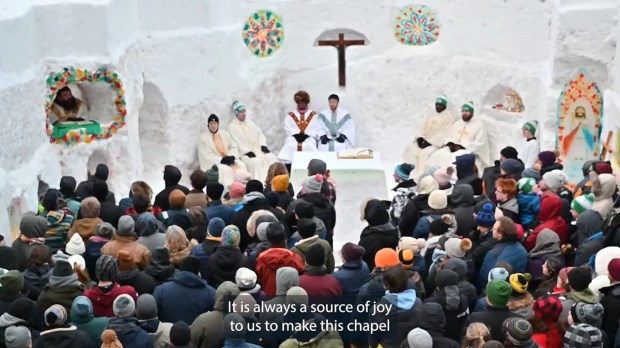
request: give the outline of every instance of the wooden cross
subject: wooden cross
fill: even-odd
[[[338,54],[338,62],[339,82],[339,86],[343,87],[346,86],[346,65],[345,50],[348,46],[359,45],[365,45],[365,40],[344,40],[345,33],[338,33],[338,40],[322,40],[318,41],[318,46],[332,46],[337,48]]]

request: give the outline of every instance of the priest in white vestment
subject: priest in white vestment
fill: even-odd
[[[318,119],[318,115],[308,107],[310,101],[310,97],[306,91],[300,91],[295,94],[294,99],[297,106],[296,110],[291,112],[285,117],[284,124],[284,129],[286,136],[285,142],[277,157],[285,164],[291,164],[293,159],[294,153],[298,151],[317,151],[317,144],[316,140]]]
[[[236,100],[232,106],[235,117],[229,125],[229,131],[230,135],[237,146],[241,161],[244,162],[253,179],[257,179],[261,180],[266,177],[269,167],[272,163],[277,162],[276,156],[271,153],[266,144],[266,139],[264,134],[260,128],[252,121],[247,119],[245,106]]]
[[[205,171],[209,169],[216,163],[219,171],[219,182],[226,186],[231,185],[234,181],[234,171],[241,169],[246,169],[245,164],[238,160],[239,152],[238,154],[237,146],[228,132],[224,130],[219,130],[219,118],[213,114],[208,117],[208,124],[209,132],[202,135],[199,142],[198,149],[198,156],[201,169]]]
[[[329,108],[323,111],[319,115],[318,130],[317,134],[318,138],[318,147],[319,151],[324,151],[337,152],[353,148],[355,144],[355,125],[349,113],[346,109],[339,107],[339,98],[335,93],[328,97]]]
[[[442,95],[435,100],[435,112],[431,112],[427,117],[418,136],[406,149],[402,156],[405,163],[415,163],[415,168],[410,174],[410,178],[417,180],[420,175],[426,171],[426,167],[427,159],[437,150],[445,145],[448,131],[455,121],[455,117],[447,110],[448,101],[446,95]]]
[[[480,117],[474,117],[474,111],[473,102],[466,102],[462,107],[462,117],[456,121],[449,130],[446,140],[446,146],[434,152],[432,156],[427,162],[427,166],[435,166],[444,167],[448,166],[455,161],[457,156],[468,153],[472,153],[476,154],[478,168],[487,168],[491,163],[490,150],[487,131]]]

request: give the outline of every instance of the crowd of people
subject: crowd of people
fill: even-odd
[[[415,163],[401,163],[393,169],[396,185],[392,201],[370,199],[360,202],[360,218],[368,223],[356,241],[347,242],[334,256],[333,237],[336,220],[336,188],[325,162],[315,159],[308,164],[308,175],[296,195],[284,163],[271,163],[264,182],[237,175],[231,185],[223,185],[216,169],[194,171],[189,178],[192,189],[181,185],[182,171],[171,165],[164,167],[165,188],[156,195],[146,181],[133,182],[128,196],[118,200],[108,188],[108,167],[101,163],[91,177],[78,185],[74,177],[64,176],[56,188],[40,190],[40,211],[26,214],[20,222],[20,235],[8,246],[0,246],[0,347],[14,348],[37,347],[367,347],[454,348],[508,347],[545,348],[620,347],[620,215],[616,215],[617,182],[609,163],[593,160],[584,164],[584,180],[571,188],[553,152],[539,152],[531,166],[524,166],[516,149],[507,146],[492,167],[477,170],[475,154],[458,155],[454,166],[427,169],[418,177],[413,176]],[[386,325],[386,330],[360,333],[316,328],[268,333],[256,329],[260,323],[314,323],[348,321]],[[315,303],[382,306],[390,310],[345,313],[280,312],[277,305],[302,306]]]

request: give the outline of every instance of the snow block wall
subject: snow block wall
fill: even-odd
[[[219,114],[223,128],[231,119],[230,105],[235,98],[247,105],[249,116],[266,132],[271,150],[276,152],[284,141],[281,130],[284,115],[294,107],[293,94],[301,88],[311,93],[311,107],[319,111],[327,107],[328,94],[339,93],[342,105],[350,110],[358,126],[358,144],[381,152],[389,172],[429,111],[433,109],[435,97],[447,93],[451,112],[459,116],[461,104],[471,99],[488,123],[493,154],[506,145],[519,145],[521,123],[533,119],[540,121],[542,149],[554,148],[557,101],[563,85],[584,68],[606,96],[603,134],[620,127],[620,118],[613,117],[620,109],[620,72],[615,61],[619,51],[618,1],[608,0],[480,0],[473,2],[457,0],[416,0],[263,1],[241,0],[27,0],[0,3],[0,38],[4,52],[0,57],[0,101],[5,126],[0,128],[0,232],[7,237],[23,212],[36,209],[37,176],[56,188],[62,175],[74,175],[79,182],[87,177],[87,171],[102,161],[110,166],[110,186],[119,198],[125,195],[132,181],[143,178],[157,190],[163,186],[162,169],[167,163],[179,166],[187,175],[197,167],[196,148],[199,135],[205,131],[208,114]],[[124,84],[127,113],[125,126],[109,139],[69,147],[50,143],[45,130],[46,74],[68,66],[90,69],[105,67],[119,74]],[[240,38],[245,21],[255,12],[264,8],[281,16],[285,37],[281,48],[266,58],[255,57]],[[425,5],[433,9],[442,26],[436,42],[423,46],[402,45],[395,37],[396,16],[407,5]],[[316,47],[315,42],[324,32],[341,28],[367,37],[367,45],[347,48],[347,88],[338,88],[337,55],[334,47]],[[515,90],[524,101],[525,111],[519,114],[500,113],[490,107],[505,90]]]

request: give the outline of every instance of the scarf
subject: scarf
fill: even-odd
[[[55,288],[55,287],[76,286],[80,284],[77,275],[74,273],[69,276],[54,276],[52,275],[49,280],[49,286]]]

